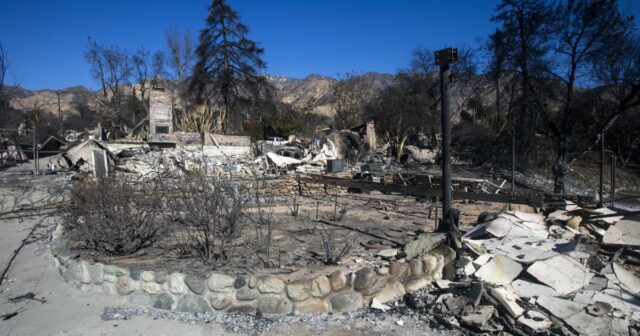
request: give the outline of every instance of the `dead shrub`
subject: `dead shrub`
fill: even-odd
[[[338,199],[336,196],[334,203],[334,205],[333,212],[326,215],[326,218],[330,221],[342,221],[344,218],[348,210],[345,204],[340,204],[338,203]]]
[[[321,236],[323,245],[323,249],[325,254],[325,264],[330,265],[337,265],[342,259],[349,251],[351,247],[351,242],[349,239],[349,234],[345,235],[342,239],[337,239],[335,233],[336,235],[336,229],[327,229],[323,224],[320,231],[318,230]],[[344,244],[340,248],[338,245],[338,240],[344,240]]]
[[[233,255],[245,223],[244,212],[247,193],[246,188],[242,185],[218,180],[204,174],[193,174],[171,181],[170,185],[165,182],[164,186],[165,212],[166,218],[176,223],[173,233],[180,253],[196,258],[204,264],[218,266],[226,264]]]
[[[86,248],[112,255],[125,255],[134,253],[155,243],[162,232],[163,224],[157,219],[160,208],[159,200],[144,183],[139,185],[131,178],[105,178],[96,180],[77,181],[71,188],[69,204],[65,208],[63,219],[66,231],[74,240],[84,243]]]

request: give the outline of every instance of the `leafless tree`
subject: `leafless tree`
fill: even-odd
[[[133,87],[134,91],[137,89],[139,94],[139,98],[147,114],[149,113],[149,90],[152,86],[156,85],[160,75],[164,71],[165,55],[161,51],[157,51],[152,55],[144,47],[140,47],[133,55],[131,59],[133,76],[135,83]],[[133,123],[136,124],[135,113]]]
[[[363,123],[366,104],[373,98],[374,92],[362,82],[360,78],[357,74],[352,72],[345,75],[345,78],[339,80],[332,84],[332,93],[335,100],[333,104],[336,114],[334,118],[334,128],[339,129],[348,129],[359,125]]]
[[[182,113],[186,113],[189,105],[189,99],[187,89],[188,80],[191,76],[191,74],[195,60],[195,48],[192,40],[192,36],[190,32],[182,32],[175,28],[165,33],[165,39],[168,51],[168,56],[166,62],[170,70],[169,73],[170,78],[176,82],[177,86],[178,96],[180,99],[180,108]]]
[[[4,99],[4,86],[6,73],[8,69],[9,65],[9,61],[8,56],[4,48],[0,43],[0,104]]]
[[[528,141],[534,138],[534,133],[542,134],[553,140],[555,147],[555,163],[552,171],[554,176],[554,191],[562,194],[565,190],[565,179],[570,166],[597,143],[601,134],[610,128],[621,115],[640,105],[640,72],[638,68],[640,53],[637,36],[633,28],[633,19],[622,15],[615,0],[570,1],[554,3],[532,0],[504,0],[493,20],[502,24],[501,33],[502,43],[509,52],[505,57],[508,68],[519,74],[521,79],[522,104],[518,132]]]
[[[126,111],[124,111],[125,100],[124,85],[129,83],[133,69],[131,59],[127,51],[122,49],[118,45],[113,45],[108,47],[100,45],[95,41],[88,37],[86,48],[84,55],[85,59],[90,66],[92,75],[100,84],[102,94],[97,98],[96,102],[99,109],[105,118],[114,124],[119,124],[126,119]]]

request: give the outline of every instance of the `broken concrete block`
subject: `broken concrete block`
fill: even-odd
[[[613,270],[620,284],[621,288],[633,295],[640,298],[640,278],[636,277],[632,272],[627,270],[621,264],[613,263]]]
[[[603,238],[603,243],[608,244],[614,244],[636,246],[640,246],[640,222],[636,221],[628,220],[620,220],[615,224],[610,226],[606,232]]]
[[[513,317],[517,317],[523,314],[524,310],[517,302],[518,296],[512,292],[508,290],[503,287],[499,287],[491,289],[490,293],[492,297],[498,301],[509,314]]]
[[[503,218],[499,217],[486,223],[485,230],[494,236],[500,238],[506,236],[512,228],[513,224],[510,220]]]
[[[509,286],[510,289],[519,296],[525,298],[537,297],[544,296],[550,296],[554,297],[560,294],[552,288],[544,285],[520,279],[515,279]]]
[[[553,315],[563,320],[581,311],[585,308],[586,304],[578,303],[573,301],[557,298],[545,296],[540,296],[536,302],[540,306]]]
[[[551,327],[552,323],[547,316],[537,311],[529,310],[524,314],[517,319],[519,323],[524,325],[536,332],[542,331]]]
[[[475,274],[476,277],[481,280],[498,285],[506,285],[512,282],[521,272],[523,268],[519,263],[507,257],[499,255],[496,255],[492,260],[480,268]]]
[[[488,262],[493,256],[494,255],[490,254],[485,253],[477,257],[473,262],[474,266],[476,266],[476,268],[479,268]]]
[[[461,321],[463,324],[479,328],[482,328],[491,317],[494,311],[494,306],[478,306],[473,312],[467,315],[461,316]]]
[[[539,281],[552,288],[562,295],[566,295],[583,287],[589,283],[594,274],[588,268],[581,264],[577,260],[565,255],[558,255],[548,259],[537,261],[527,269],[527,272],[533,276]]]

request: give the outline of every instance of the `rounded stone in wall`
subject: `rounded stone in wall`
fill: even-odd
[[[140,280],[140,277],[143,271],[144,270],[136,269],[130,271],[129,276],[130,278],[137,281]]]
[[[305,300],[310,297],[311,287],[311,281],[296,281],[298,282],[289,283],[287,286],[287,293],[290,299],[294,301],[301,301]]]
[[[158,295],[157,295],[152,307],[158,309],[171,310],[173,305],[174,301],[173,297],[168,293],[162,293]]]
[[[262,295],[258,301],[257,306],[257,312],[261,314],[269,315],[274,314],[288,314],[292,312],[293,307],[290,301],[289,301],[280,295]]]
[[[96,263],[91,266],[89,271],[92,279],[93,283],[98,285],[103,283],[104,279],[104,265],[100,263]]]
[[[157,283],[162,284],[166,282],[169,278],[169,274],[166,272],[162,271],[155,274],[155,280]]]
[[[423,269],[422,260],[418,259],[412,259],[409,263],[409,267],[411,272],[411,276],[418,277],[423,275]]]
[[[158,284],[154,282],[143,282],[141,286],[144,291],[150,294],[155,294],[161,291],[161,285]]]
[[[244,287],[239,289],[235,291],[236,298],[237,300],[244,301],[249,301],[254,300],[259,296],[259,292],[255,289],[251,289],[247,287]]]
[[[153,296],[146,293],[145,292],[137,291],[128,296],[129,302],[133,304],[139,305],[148,306],[152,305],[155,301]]]
[[[218,273],[214,273],[209,276],[207,283],[210,290],[215,291],[232,291],[234,285],[235,279],[234,277],[226,274]]]
[[[176,310],[183,312],[192,313],[204,313],[211,312],[212,310],[207,301],[203,297],[189,293],[182,296],[178,301],[176,306]]]
[[[186,288],[184,280],[184,275],[180,273],[172,273],[169,277],[168,288],[171,293],[176,294],[183,294],[186,290]]]
[[[293,312],[297,314],[322,313],[331,312],[331,307],[326,301],[318,299],[309,299],[304,301],[294,303],[294,307]]]
[[[334,291],[338,291],[342,289],[346,284],[347,279],[343,271],[339,270],[335,270],[329,277],[331,287]]]
[[[154,280],[154,272],[152,271],[143,271],[140,275],[140,277],[143,281],[150,282]]]
[[[277,294],[282,293],[285,287],[285,284],[283,280],[277,277],[273,276],[268,276],[261,278],[258,282],[258,288],[261,293],[273,293]]]
[[[209,300],[211,304],[212,307],[217,310],[222,310],[228,307],[232,304],[233,301],[232,297],[232,293],[224,292],[215,292],[217,293],[213,293],[209,294]]]
[[[384,289],[387,284],[387,278],[382,276],[377,276],[371,284],[371,285],[360,290],[360,292],[364,295],[368,296],[377,293],[383,289]]]
[[[139,289],[140,287],[140,283],[132,279],[127,276],[120,276],[117,281],[116,284],[116,289],[119,295],[126,295],[131,293]]]
[[[372,268],[368,267],[359,270],[355,274],[354,288],[357,290],[361,290],[368,287],[372,285],[374,281],[376,276],[375,272]]]
[[[312,296],[318,298],[322,298],[328,295],[331,291],[331,285],[329,279],[325,276],[319,276],[315,278],[314,278],[312,282],[312,288],[311,292]]]
[[[184,278],[184,280],[187,285],[187,286],[193,293],[198,294],[202,294],[204,291],[205,287],[205,283],[203,279],[199,277],[189,274],[187,274]]]
[[[363,307],[363,299],[361,294],[357,292],[341,292],[343,293],[338,293],[331,297],[330,301],[332,310],[334,312],[345,312],[354,311]]]

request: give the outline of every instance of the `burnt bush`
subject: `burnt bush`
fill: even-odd
[[[239,243],[239,239],[245,224],[244,210],[247,198],[247,191],[243,185],[219,180],[204,174],[194,174],[163,182],[163,187],[165,214],[167,218],[173,225],[173,235],[177,245],[177,249],[180,254],[195,258],[205,264],[217,266],[226,264],[232,257]]]
[[[163,231],[162,222],[158,220],[161,203],[159,197],[153,192],[148,182],[139,184],[131,178],[104,178],[95,180],[88,180],[76,182],[71,188],[69,205],[66,207],[63,218],[66,232],[74,240],[80,242],[85,248],[112,255],[125,255],[134,253],[155,243]]]

